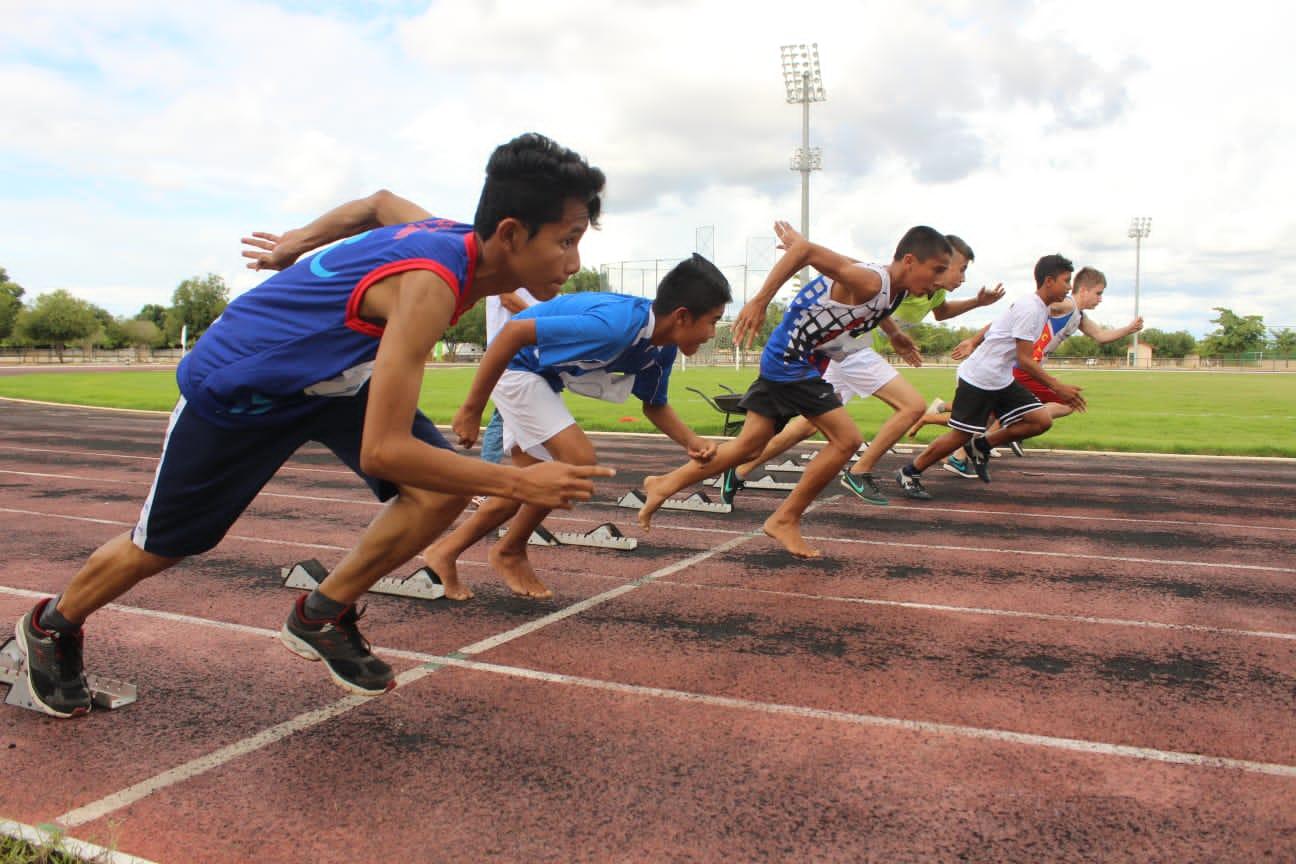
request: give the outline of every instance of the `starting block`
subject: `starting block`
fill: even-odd
[[[377,581],[369,590],[374,593],[428,600],[444,598],[445,592],[439,578],[425,565],[404,579],[388,576]],[[327,570],[317,559],[308,559],[298,562],[291,567],[281,569],[285,587],[312,591],[329,575]]]
[[[36,711],[43,711],[35,703],[28,686],[25,666],[26,659],[15,638],[10,638],[0,646],[0,684],[8,684],[10,688],[4,702],[9,705]],[[136,685],[99,676],[87,674],[86,680],[92,696],[93,705],[100,710],[113,710],[135,702],[138,694]]]
[[[741,490],[789,491],[793,490],[797,484],[790,481],[778,481],[766,474],[757,480],[748,480],[742,481]],[[703,481],[704,485],[713,486],[718,486],[721,478],[711,478]]]
[[[541,525],[534,530],[528,539],[528,545],[545,546],[576,546],[624,551],[634,551],[639,543],[636,538],[625,537],[613,523],[604,523],[585,533],[550,531]],[[508,528],[500,528],[498,536],[503,537],[507,532]]]
[[[667,499],[660,509],[696,512],[719,513],[723,514],[732,512],[732,505],[721,502],[712,502],[704,493],[696,492],[683,499]],[[639,490],[633,490],[625,494],[616,502],[616,506],[639,510],[647,502],[643,492]]]
[[[805,469],[804,466],[797,464],[793,459],[788,459],[781,463],[763,466],[765,471],[775,473],[803,473]]]

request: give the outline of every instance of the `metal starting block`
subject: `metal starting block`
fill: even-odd
[[[741,490],[790,491],[794,489],[797,483],[789,481],[779,481],[770,476],[766,475],[756,480],[742,480]],[[702,482],[705,486],[719,486],[720,478],[710,478]]]
[[[377,581],[368,591],[375,593],[429,600],[441,599],[446,594],[439,578],[425,565],[406,578],[387,576]],[[281,573],[284,578],[284,587],[313,591],[329,575],[327,570],[317,559],[306,559],[295,564],[290,568],[282,568]]]
[[[639,543],[636,538],[625,537],[613,523],[604,523],[585,533],[550,531],[541,525],[534,530],[528,539],[528,544],[548,547],[565,545],[626,551],[634,551]],[[498,531],[498,537],[504,537],[508,530],[505,526]]]
[[[44,713],[34,700],[28,686],[25,666],[26,659],[15,638],[10,638],[0,646],[0,684],[8,684],[10,688],[4,702],[10,705]],[[138,693],[136,685],[88,673],[86,680],[92,696],[93,706],[103,710],[112,710],[136,702]]]
[[[788,459],[781,463],[773,464],[764,466],[765,472],[780,473],[804,473],[805,467],[796,463],[793,459]]]
[[[683,499],[667,499],[660,509],[697,512],[720,513],[732,513],[732,505],[721,502],[712,502],[704,493],[696,492]],[[646,502],[643,492],[638,489],[625,493],[616,503],[616,506],[639,510]]]

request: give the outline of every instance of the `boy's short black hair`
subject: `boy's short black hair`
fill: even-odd
[[[952,254],[953,250],[950,243],[943,234],[930,227],[920,225],[909,229],[901,239],[895,251],[894,260],[898,261],[908,254],[912,254],[918,261],[925,261],[943,254]]]
[[[732,294],[728,281],[714,264],[695,252],[691,257],[672,268],[659,284],[653,304],[654,314],[658,316],[668,315],[678,308],[683,308],[696,318],[732,302]]]
[[[1107,280],[1104,274],[1095,268],[1087,266],[1080,269],[1074,276],[1072,282],[1072,288],[1073,292],[1083,287],[1091,285],[1095,286],[1100,285],[1106,285]]]
[[[961,255],[969,262],[975,261],[975,255],[969,244],[957,235],[950,234],[945,236],[954,251]]]
[[[575,198],[588,205],[590,225],[597,226],[605,175],[578,154],[537,133],[526,133],[496,148],[487,164],[485,181],[473,223],[475,233],[485,240],[494,234],[500,221],[511,216],[526,225],[530,236],[534,236],[543,224],[561,220],[566,199]]]
[[[1074,267],[1072,262],[1060,254],[1047,255],[1039,259],[1035,267],[1034,272],[1037,288],[1041,287],[1048,278],[1064,273],[1074,272]]]

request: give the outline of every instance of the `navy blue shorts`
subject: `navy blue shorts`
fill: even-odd
[[[215,547],[268,481],[299,447],[312,440],[326,446],[367,483],[381,502],[399,493],[396,484],[367,475],[360,469],[360,451],[368,390],[367,386],[356,396],[323,399],[318,412],[284,426],[232,429],[211,424],[186,404],[183,396],[173,412],[153,485],[132,535],[133,543],[146,551],[164,557],[183,557],[201,553]],[[424,414],[416,412],[412,429],[415,439],[450,451],[452,447]]]

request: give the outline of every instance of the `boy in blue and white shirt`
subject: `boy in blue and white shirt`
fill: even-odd
[[[824,275],[808,283],[795,298],[765,346],[761,357],[760,374],[739,403],[747,412],[739,438],[720,446],[715,459],[705,464],[689,463],[668,474],[644,479],[645,504],[639,511],[639,522],[647,531],[653,514],[668,497],[697,482],[758,457],[774,435],[797,415],[809,419],[829,441],[807,467],[800,481],[762,528],[797,557],[816,558],[821,554],[806,543],[799,524],[807,507],[861,446],[862,437],[834,389],[821,375],[828,363],[870,346],[870,332],[888,317],[908,293],[924,297],[950,265],[952,247],[942,234],[927,226],[916,226],[904,234],[889,264],[863,264],[805,239],[786,222],[777,222],[774,228],[786,253],[775,265],[757,296],[746,304],[734,324],[735,343],[750,342],[764,321],[766,309],[779,288],[805,265]],[[913,345],[901,334],[901,344]]]
[[[453,428],[463,446],[474,444],[486,398],[492,399],[504,422],[503,448],[519,467],[552,460],[579,465],[595,463],[594,447],[562,401],[561,390],[619,403],[633,395],[641,400],[646,418],[686,450],[690,458],[703,463],[713,457],[717,447],[684,424],[667,401],[670,371],[678,353],[690,356],[715,335],[715,326],[732,296],[727,281],[714,265],[696,254],[666,274],[654,300],[599,292],[565,295],[522,311],[505,325],[486,352],[464,404],[454,418]],[[448,598],[466,600],[474,595],[458,578],[455,562],[464,551],[511,518],[508,534],[491,548],[489,560],[515,594],[537,598],[551,597],[553,592],[538,579],[527,556],[527,541],[550,510],[503,498],[491,498],[457,529],[424,550],[424,559],[441,580]]]

